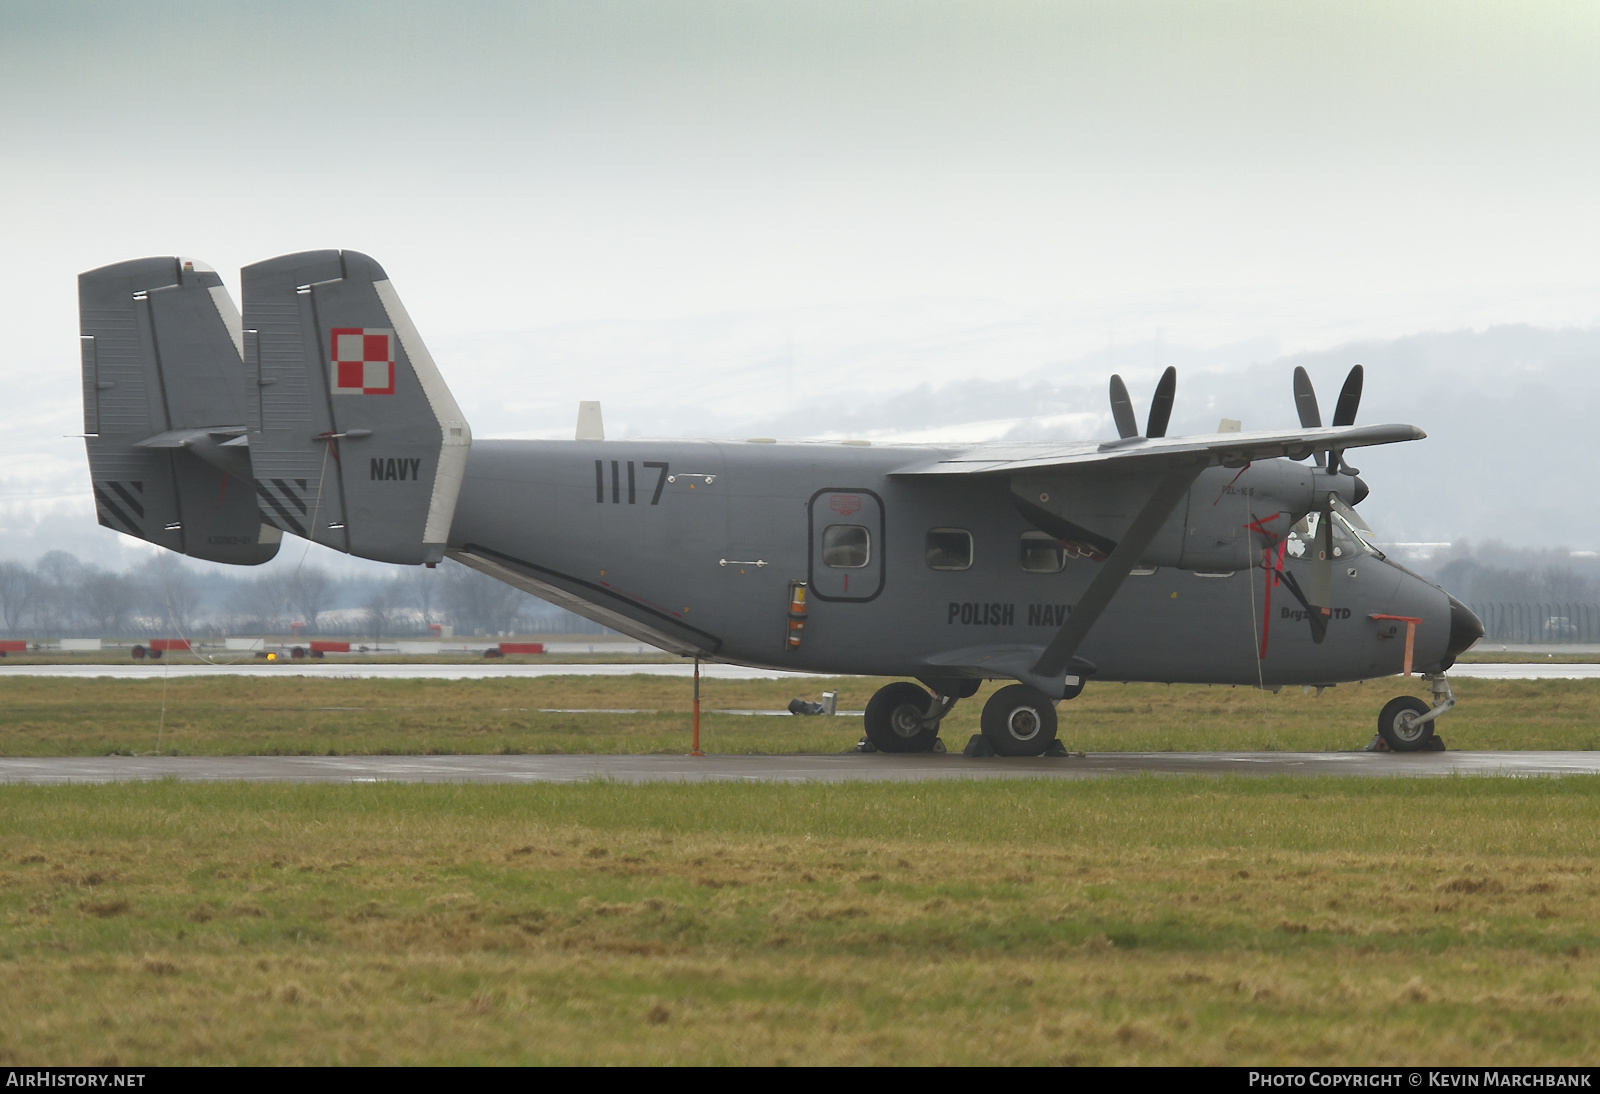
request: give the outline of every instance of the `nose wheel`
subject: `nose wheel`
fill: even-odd
[[[1378,733],[1390,751],[1401,752],[1428,751],[1442,749],[1442,741],[1435,736],[1435,720],[1455,706],[1456,700],[1447,680],[1441,672],[1426,675],[1434,700],[1433,705],[1413,696],[1398,696],[1386,704],[1378,718]]]

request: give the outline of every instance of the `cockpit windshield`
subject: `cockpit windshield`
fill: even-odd
[[[1342,501],[1336,494],[1331,499],[1333,555],[1335,559],[1347,559],[1366,553],[1383,559],[1384,553],[1377,547],[1373,531],[1355,510]],[[1316,558],[1321,531],[1322,511],[1310,512],[1290,530],[1286,551],[1291,558]]]

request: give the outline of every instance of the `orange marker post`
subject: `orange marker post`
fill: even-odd
[[[1417,617],[1408,617],[1389,614],[1382,614],[1374,613],[1368,617],[1374,620],[1386,620],[1406,623],[1407,628],[1404,653],[1403,674],[1408,678],[1412,674],[1415,630],[1417,626],[1422,620]]]
[[[704,756],[699,745],[700,717],[700,678],[698,657],[694,659],[693,689],[693,740],[691,756]]]

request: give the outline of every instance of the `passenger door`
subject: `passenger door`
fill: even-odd
[[[869,489],[827,488],[812,495],[809,510],[809,536],[808,579],[811,595],[823,601],[868,601],[880,594],[885,580],[885,521],[881,498]]]

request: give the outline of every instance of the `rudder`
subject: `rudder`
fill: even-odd
[[[443,557],[471,441],[471,430],[382,268],[368,256],[352,251],[327,250],[285,255],[243,269],[246,424],[262,516],[277,527],[358,556],[396,563],[436,562]]]
[[[78,277],[85,437],[97,514],[100,524],[193,557],[236,564],[260,564],[276,555],[282,533],[262,521],[255,504],[248,451],[244,448],[244,389],[238,314],[215,272],[200,262],[162,257],[133,260],[88,271]]]

